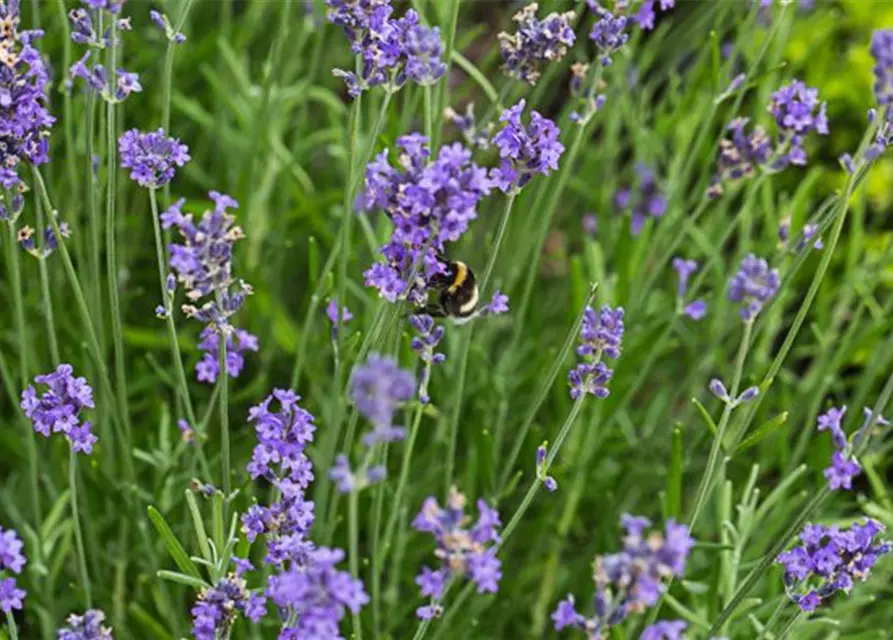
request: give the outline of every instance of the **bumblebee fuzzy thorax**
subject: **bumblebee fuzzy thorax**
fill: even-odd
[[[447,273],[442,275],[438,284],[439,293],[436,303],[427,307],[426,311],[433,316],[445,317],[451,317],[455,319],[469,319],[475,314],[479,299],[479,293],[474,272],[462,261],[449,261],[447,265]]]

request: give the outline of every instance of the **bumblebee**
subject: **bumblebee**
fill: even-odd
[[[423,307],[423,312],[433,317],[450,317],[460,321],[470,320],[476,313],[479,300],[479,292],[474,273],[466,263],[459,261],[444,261],[447,266],[447,273],[438,275],[430,279],[429,285],[437,290],[437,300]]]

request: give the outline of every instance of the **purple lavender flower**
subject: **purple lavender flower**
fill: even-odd
[[[643,0],[638,11],[634,17],[635,20],[643,30],[649,31],[654,29],[656,14],[655,8],[656,0]],[[667,11],[675,6],[675,0],[661,0],[659,4],[661,11]],[[654,640],[657,640],[657,635]]]
[[[101,610],[92,609],[87,611],[82,615],[70,614],[66,620],[67,627],[60,628],[57,632],[57,640],[114,640],[111,628],[102,626],[106,616]]]
[[[305,561],[269,578],[266,593],[283,614],[283,618],[296,621],[283,628],[279,638],[299,639],[304,638],[340,638],[339,625],[346,609],[356,614],[369,600],[362,583],[346,572],[338,570],[334,567],[344,559],[343,550],[320,547],[309,552]]]
[[[411,373],[400,369],[393,359],[372,354],[365,365],[356,368],[353,373],[351,387],[351,396],[360,414],[367,418],[377,428],[391,426],[397,409],[413,397],[415,390],[415,379]]]
[[[244,579],[238,572],[238,567],[237,571],[222,578],[212,587],[203,589],[191,610],[193,621],[192,629],[195,640],[213,640],[227,636],[239,612],[256,622],[266,613],[265,600],[261,595],[249,593]]]
[[[639,613],[656,604],[666,587],[663,580],[669,577],[681,577],[684,573],[686,561],[694,543],[687,526],[668,519],[665,536],[656,531],[645,536],[645,530],[652,524],[647,518],[635,517],[624,514],[620,520],[627,534],[623,537],[623,552],[595,557],[594,568],[595,596],[593,618],[588,618],[577,612],[573,595],[560,602],[551,618],[557,631],[570,627],[586,631],[593,638],[607,633],[609,628],[622,622],[632,613]],[[668,634],[675,628],[671,625],[662,629]]]
[[[306,445],[312,441],[315,428],[313,415],[298,405],[299,397],[291,390],[276,389],[264,401],[249,411],[248,421],[254,423],[258,441],[253,452],[252,459],[247,468],[252,478],[263,477],[278,489],[278,500],[268,506],[253,504],[242,517],[242,528],[247,539],[251,542],[264,535],[267,543],[266,563],[279,567],[289,562],[304,563],[313,546],[306,536],[314,518],[314,503],[305,499],[305,491],[314,477],[312,464],[305,452]],[[274,400],[279,403],[279,411],[273,412],[270,407]]]
[[[882,524],[872,519],[865,519],[862,524],[854,521],[849,529],[841,530],[837,527],[807,524],[799,536],[804,544],[781,553],[775,561],[784,567],[784,584],[789,597],[804,611],[811,611],[839,591],[849,593],[856,579],[863,581],[868,579],[871,569],[880,556],[890,552],[891,544],[884,540],[875,541],[876,537],[885,530]]]
[[[546,443],[544,443],[538,447],[536,454],[536,472],[537,476],[542,482],[545,488],[550,492],[556,491],[558,487],[557,481],[551,476],[547,475],[546,461],[547,455],[547,448]]]
[[[599,17],[592,29],[589,36],[594,42],[600,54],[600,61],[603,66],[609,66],[612,62],[612,56],[624,46],[629,39],[629,35],[626,31],[628,20],[626,16],[616,16],[593,0],[588,3],[590,7]]]
[[[494,293],[490,303],[482,310],[482,313],[488,315],[501,315],[509,312],[509,297],[497,290]]]
[[[335,300],[331,299],[328,304],[326,310],[326,314],[329,320],[332,324],[332,340],[337,340],[339,325],[345,325],[355,318],[346,305],[340,308],[340,322],[339,319],[339,306]]]
[[[730,282],[728,297],[729,301],[745,303],[740,312],[741,318],[746,322],[753,322],[766,303],[770,301],[777,293],[780,287],[780,278],[777,269],[770,269],[765,259],[759,258],[753,254],[749,254],[742,260],[739,270]]]
[[[190,159],[188,147],[174,138],[167,137],[162,128],[154,132],[142,133],[136,129],[131,129],[120,137],[118,143],[122,167],[131,169],[130,177],[142,187],[157,189],[167,184],[173,179],[176,167],[183,167]]]
[[[536,111],[531,111],[530,124],[525,127],[520,120],[526,103],[523,99],[515,105],[505,110],[499,120],[505,123],[503,129],[495,135],[493,141],[499,150],[501,160],[499,168],[491,169],[490,176],[496,186],[506,193],[515,192],[527,184],[533,176],[539,173],[545,175],[558,168],[558,161],[565,148],[559,140],[560,129],[550,120],[542,116]]]
[[[795,80],[791,84],[782,87],[772,94],[772,101],[767,108],[775,119],[778,131],[779,150],[772,168],[779,169],[791,164],[803,166],[807,163],[807,155],[803,145],[804,137],[812,132],[827,136],[829,132],[825,102],[819,102],[817,89],[807,87],[803,82]]]
[[[98,438],[91,433],[91,423],[87,421],[81,422],[80,413],[83,408],[94,408],[93,391],[84,377],[74,378],[72,365],[62,364],[57,367],[56,372],[35,376],[35,383],[47,385],[49,389],[39,396],[33,385],[24,390],[21,397],[21,407],[26,415],[32,422],[35,431],[46,437],[53,433],[63,433],[71,444],[73,451],[90,454]]]
[[[667,200],[656,182],[654,172],[646,165],[639,163],[636,167],[638,183],[635,190],[628,187],[621,188],[615,195],[615,202],[619,212],[632,207],[630,230],[633,235],[639,235],[646,220],[650,218],[658,219],[666,213],[667,205]]]
[[[192,426],[185,419],[178,419],[177,424],[178,429],[180,432],[182,440],[189,445],[194,444],[196,439],[196,433]]]
[[[835,451],[832,455],[831,466],[824,471],[824,475],[828,480],[829,488],[832,490],[844,489],[848,490],[852,489],[852,479],[861,473],[861,466],[854,458],[850,458],[840,451]]]
[[[19,228],[17,232],[17,241],[22,249],[38,259],[46,259],[58,249],[59,242],[54,229],[52,226],[48,226],[44,229],[43,236],[43,241],[39,247],[35,241],[36,233],[34,229],[27,225]],[[71,233],[69,223],[58,219],[58,214],[54,211],[53,214],[56,218],[62,238],[69,238]]]
[[[848,490],[852,489],[852,479],[861,473],[861,467],[854,455],[854,449],[858,444],[859,437],[858,432],[852,446],[847,438],[842,426],[847,407],[837,408],[832,407],[817,418],[817,427],[819,431],[830,431],[835,450],[831,459],[831,465],[823,471],[831,490],[844,489]]]
[[[551,13],[541,21],[535,16],[539,5],[532,3],[522,9],[512,17],[518,24],[518,31],[514,34],[502,32],[498,35],[503,63],[503,70],[509,76],[535,85],[541,74],[542,68],[552,61],[560,61],[566,53],[568,48],[573,46],[576,38],[572,25],[576,12]]]
[[[43,35],[43,31],[19,31],[19,12],[18,1],[0,4],[0,23],[3,27],[0,37],[0,48],[2,52],[0,68],[0,136],[3,142],[0,152],[0,185],[7,190],[20,185],[17,168],[23,162],[39,165],[48,161],[48,139],[51,127],[55,121],[47,108],[48,70],[40,53],[32,44]]]
[[[139,81],[138,74],[121,69],[116,69],[114,79],[110,79],[107,71],[103,65],[96,63],[88,67],[88,63],[92,52],[88,51],[85,55],[72,65],[69,71],[70,79],[79,78],[85,81],[89,88],[99,93],[106,102],[118,103],[122,102],[133,93],[142,92],[142,87]]]
[[[445,332],[443,327],[435,324],[434,320],[431,316],[424,314],[410,316],[410,323],[419,334],[412,338],[411,347],[419,356],[425,365],[422,374],[419,387],[419,401],[426,405],[430,400],[428,393],[428,386],[430,379],[431,369],[433,365],[442,363],[446,358],[445,354],[435,351]]]
[[[677,312],[683,315],[687,316],[696,321],[702,319],[706,313],[707,305],[703,299],[698,299],[686,305],[682,302],[688,289],[688,282],[690,278],[697,270],[699,265],[696,261],[677,257],[672,260],[672,265],[677,274]]]
[[[482,498],[477,501],[479,519],[469,530],[470,517],[465,514],[466,498],[453,487],[450,491],[446,508],[441,508],[433,496],[426,498],[421,509],[411,525],[416,531],[433,534],[439,546],[435,554],[441,561],[440,567],[435,570],[425,567],[416,579],[424,596],[438,599],[448,576],[457,579],[465,576],[475,583],[478,593],[490,592],[495,593],[502,575],[500,562],[496,554],[496,547],[487,544],[500,541],[497,529],[501,524],[497,510],[490,508]],[[417,611],[418,617],[425,617],[429,611]]]
[[[416,11],[410,9],[403,18],[395,19],[391,17],[392,9],[388,0],[327,0],[329,21],[344,27],[352,49],[362,60],[360,73],[335,68],[334,75],[345,78],[349,95],[355,98],[368,88],[387,84],[390,90],[398,90],[409,78],[422,85],[433,83],[445,73],[446,66],[441,60],[443,45],[438,29],[423,26]]]
[[[184,34],[175,30],[167,15],[154,10],[149,10],[150,20],[160,29],[165,33],[166,39],[175,44],[181,44],[185,42],[187,38]]]
[[[21,572],[27,561],[22,552],[24,545],[14,529],[4,529],[0,525],[0,571],[7,570],[17,574]]]
[[[229,319],[242,305],[246,296],[252,293],[251,287],[243,281],[234,281],[232,275],[232,255],[235,242],[244,237],[242,229],[236,225],[234,216],[228,213],[229,208],[238,207],[238,202],[226,195],[212,190],[209,195],[215,204],[214,210],[206,210],[199,224],[194,223],[191,214],[182,214],[183,199],[179,200],[160,216],[163,228],[177,227],[183,239],[183,244],[170,244],[170,266],[179,281],[185,285],[188,299],[195,303],[205,296],[214,298],[198,307],[191,304],[182,306],[184,313],[210,325],[222,333],[228,333],[231,329]]]
[[[817,427],[819,431],[830,431],[835,448],[839,450],[843,450],[847,447],[848,441],[842,426],[842,422],[847,409],[846,404],[840,408],[831,407],[825,413],[818,416],[817,421]]]
[[[623,316],[624,312],[622,307],[612,308],[608,305],[604,305],[598,314],[590,306],[585,310],[581,331],[581,343],[577,350],[577,354],[585,359],[569,372],[570,393],[572,398],[577,399],[581,394],[588,393],[604,398],[610,393],[606,387],[614,372],[601,361],[602,354],[613,359],[619,358],[624,330]]]
[[[375,264],[365,272],[366,284],[378,288],[380,296],[392,302],[404,297],[413,303],[422,306],[426,303],[429,291],[428,283],[434,278],[447,273],[448,267],[440,258],[445,252],[446,244],[458,241],[477,216],[477,203],[490,192],[491,184],[484,169],[471,162],[471,153],[458,143],[442,147],[437,158],[431,162],[427,138],[416,133],[398,138],[397,144],[401,151],[397,168],[389,164],[387,151],[383,152],[367,167],[364,192],[359,199],[365,211],[380,210],[386,213],[395,226],[391,238],[380,250],[387,262]]]
[[[672,621],[664,620],[651,625],[643,630],[640,640],[685,640],[684,632],[687,626],[686,622],[682,620],[676,620]]]
[[[0,580],[0,609],[3,613],[8,614],[15,610],[23,610],[23,601],[27,594],[24,590],[18,589],[15,578],[4,578]]]
[[[747,118],[736,118],[726,128],[730,133],[730,138],[724,138],[720,143],[720,152],[718,160],[718,173],[707,194],[713,197],[717,197],[723,193],[723,181],[735,181],[752,176],[758,168],[768,163],[773,153],[772,142],[762,127],[756,126],[751,133],[747,133],[746,128],[749,121]]]
[[[220,336],[211,326],[206,326],[201,333],[198,348],[205,353],[202,358],[195,366],[196,378],[199,382],[204,382],[210,384],[216,383],[220,370],[219,361]],[[241,329],[235,329],[226,336],[226,371],[230,378],[237,378],[243,369],[245,362],[245,355],[248,351],[255,352],[259,351],[259,342],[257,337]]]

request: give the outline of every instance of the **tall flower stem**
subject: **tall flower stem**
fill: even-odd
[[[69,461],[69,481],[71,493],[71,501],[73,522],[74,526],[76,547],[81,584],[85,594],[86,608],[88,609],[92,608],[92,595],[89,574],[87,569],[86,558],[79,508],[77,482],[77,454],[72,447],[70,452]]]
[[[121,418],[121,409],[116,404],[109,373],[104,360],[94,326],[91,320],[90,311],[82,288],[63,237],[41,173],[37,169],[34,174],[39,193],[49,214],[49,219],[58,240],[58,244],[64,267],[75,301],[83,325],[87,335],[87,345],[96,363],[102,387],[112,402],[111,412],[115,423],[119,430],[119,435],[123,438],[123,422]],[[132,481],[134,477],[134,472],[132,458],[129,451],[124,457],[125,478]]]
[[[124,455],[130,458],[132,450],[132,434],[128,406],[127,379],[123,335],[123,323],[118,288],[117,225],[116,196],[116,182],[117,160],[115,144],[116,140],[116,117],[114,100],[108,99],[106,108],[107,197],[106,205],[106,261],[108,291],[111,313],[114,352],[114,360],[118,408],[123,426],[123,443]],[[114,43],[117,36],[117,23],[113,19],[109,28],[111,45],[109,49],[109,72],[113,78],[115,73],[117,48]]]
[[[447,67],[444,76],[438,84],[435,117],[441,117],[448,102],[450,90],[449,78],[452,65],[452,56],[454,51],[461,0],[450,0],[451,4],[450,19],[446,34],[444,57]],[[442,133],[442,119],[441,124],[435,127],[430,141],[432,150],[439,148],[440,140]]]
[[[104,339],[105,334],[102,295],[101,243],[101,225],[97,195],[97,189],[95,172],[93,166],[94,144],[96,112],[96,93],[88,90],[86,97],[85,112],[85,138],[86,154],[84,185],[86,190],[90,240],[89,246],[91,277],[91,293],[94,322],[100,338]]]
[[[54,364],[60,363],[60,358],[57,333],[55,328],[54,313],[52,299],[50,292],[48,271],[45,257],[38,257],[38,263],[42,303],[45,323],[51,358]],[[39,198],[35,200],[35,206],[37,222],[39,233],[43,233],[44,227],[43,205]]]
[[[172,79],[174,60],[174,55],[177,45],[173,40],[169,40],[165,53],[164,66],[164,71],[162,83],[163,90],[162,111],[162,127],[164,131],[169,133],[170,129],[171,111]],[[173,27],[174,33],[180,32],[183,27],[194,2],[194,0],[183,0],[182,8],[178,17],[176,23]]]
[[[221,433],[221,450],[222,484],[225,500],[229,498],[231,490],[230,439],[228,413],[228,374],[226,368],[226,336],[222,332],[219,338],[219,366],[218,381],[220,390],[219,397],[219,406]],[[226,509],[224,509],[224,521],[226,521]]]
[[[461,339],[458,366],[458,377],[449,428],[449,440],[446,464],[445,483],[445,491],[448,491],[453,482],[459,422],[461,413],[473,324],[465,328]],[[509,221],[517,193],[513,192],[508,195],[501,220],[479,288],[481,295],[488,295],[487,287],[491,278],[500,249],[505,237]]]
[[[17,626],[11,611],[7,611],[6,614],[7,627],[10,635],[10,640],[18,640],[18,633]]]
[[[29,382],[28,333],[25,320],[19,248],[12,225],[7,223],[8,236],[6,242],[9,273],[12,291],[19,360],[19,377],[20,389],[25,389]],[[38,461],[36,437],[32,428],[28,430],[27,442],[28,446],[29,476],[33,521],[36,531],[40,531],[42,514],[38,475]]]
[[[503,467],[496,493],[497,501],[506,487],[527,435],[534,422],[538,411],[548,395],[554,382],[579,336],[586,310],[591,304],[597,290],[597,284],[590,288],[587,298],[578,314],[574,325],[568,334],[563,345],[541,385],[528,411],[524,422],[516,437],[515,442],[507,462]],[[497,442],[501,444],[501,438]]]
[[[149,194],[153,224],[160,290],[163,304],[166,310],[166,322],[171,356],[176,371],[179,394],[185,408],[190,427],[198,431],[196,439],[196,451],[205,476],[210,478],[210,470],[202,447],[205,435],[203,427],[197,421],[190,395],[186,376],[182,361],[172,305],[166,284],[167,276],[165,269],[166,265],[158,207],[156,190],[149,188]]]
[[[513,314],[515,319],[515,328],[513,332],[512,345],[505,353],[516,353],[518,342],[523,334],[523,327],[532,296],[543,248],[558,201],[566,186],[573,171],[584,140],[589,128],[588,123],[577,125],[575,135],[563,166],[559,171],[555,188],[551,191],[548,203],[545,209],[541,214],[540,226],[538,230],[533,252],[529,257],[530,265],[527,272],[520,304],[517,311]],[[543,185],[544,190],[550,185]]]
[[[77,202],[82,202],[77,175],[75,159],[74,125],[73,110],[71,91],[63,90],[63,119],[65,146],[66,153],[65,157],[68,182],[69,187],[72,191],[72,199]],[[57,0],[56,4],[58,15],[58,19],[63,29],[64,39],[62,65],[62,69],[69,69],[72,62],[72,42],[70,38],[70,29],[65,0]],[[36,10],[40,0],[34,0],[33,4]],[[84,245],[79,245],[82,249]]]
[[[407,483],[412,455],[417,438],[423,412],[425,405],[419,402],[415,410],[401,465],[401,470],[391,509],[382,541],[380,552],[380,562],[383,562],[389,552],[391,542],[403,504],[404,494]],[[378,549],[375,556],[379,556]]]
[[[354,578],[359,578],[359,569],[358,530],[359,523],[358,510],[359,490],[355,488],[349,493],[348,502],[349,552],[349,561],[350,571]],[[352,614],[353,620],[353,637],[357,640],[362,640],[362,626],[359,611]]]
[[[745,321],[743,334],[736,357],[732,385],[730,391],[730,397],[726,401],[708,457],[706,468],[699,484],[694,505],[688,521],[690,529],[694,530],[696,524],[714,484],[720,453],[738,393],[743,372],[744,361],[749,348],[753,325],[753,320]]]

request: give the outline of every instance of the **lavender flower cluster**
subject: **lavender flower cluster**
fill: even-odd
[[[882,416],[878,416],[876,420],[872,419],[872,410],[867,407],[863,408],[863,423],[854,436],[852,441],[847,437],[842,425],[847,409],[846,405],[839,408],[832,407],[817,418],[817,427],[819,431],[830,431],[834,448],[831,460],[831,464],[824,472],[830,490],[852,489],[852,480],[861,473],[862,468],[856,457],[856,449],[867,437],[872,424],[880,426],[889,426],[889,422]]]
[[[336,75],[345,79],[350,97],[356,98],[364,91],[374,86],[387,85],[389,90],[397,90],[410,79],[421,85],[429,85],[442,77],[447,67],[442,61],[443,45],[438,28],[428,28],[421,24],[417,11],[409,10],[402,18],[396,19],[391,16],[393,9],[389,0],[327,0],[329,22],[342,26],[358,59],[358,71],[333,70]]]
[[[808,612],[813,611],[837,592],[849,593],[857,580],[866,581],[879,557],[890,552],[892,547],[889,541],[875,540],[886,528],[874,519],[867,519],[861,524],[855,521],[849,529],[807,524],[800,535],[802,545],[781,553],[775,561],[784,567],[784,583],[788,594],[801,610]]]
[[[417,609],[418,618],[427,619],[439,616],[442,610],[439,603],[446,581],[467,577],[475,583],[478,593],[496,593],[502,575],[501,563],[496,554],[497,546],[488,544],[501,541],[497,530],[501,523],[498,512],[481,499],[477,501],[479,516],[475,524],[468,529],[471,518],[465,513],[466,497],[454,487],[450,490],[446,506],[442,508],[433,496],[427,498],[412,524],[416,531],[432,534],[438,543],[435,553],[441,564],[436,570],[425,566],[415,580],[423,597],[431,598],[433,602]]]
[[[72,614],[66,620],[68,626],[59,629],[57,633],[57,640],[114,640],[111,628],[104,626],[105,614],[100,610],[90,609],[82,615]]]
[[[0,97],[0,141],[0,184],[5,189],[21,188],[18,166],[23,162],[38,165],[48,162],[48,139],[51,127],[55,120],[47,108],[48,70],[39,52],[32,44],[44,34],[39,30],[19,31],[19,13],[18,2],[0,3]]]
[[[491,170],[490,175],[494,185],[505,193],[515,193],[528,183],[536,174],[547,175],[558,168],[558,161],[565,148],[559,140],[560,130],[551,120],[532,110],[529,125],[525,126],[520,120],[527,102],[523,99],[515,105],[505,110],[499,120],[506,124],[493,138],[493,142],[500,152],[500,165]]]
[[[414,352],[418,353],[424,365],[419,387],[419,401],[426,404],[431,400],[427,392],[432,366],[444,362],[446,355],[436,350],[444,335],[445,331],[443,327],[436,325],[433,318],[426,314],[415,314],[410,317],[410,323],[418,334],[411,339],[411,347]]]
[[[207,209],[198,225],[194,222],[191,214],[183,214],[182,209],[185,200],[180,199],[161,215],[162,226],[166,229],[176,227],[183,240],[183,244],[170,244],[170,266],[186,289],[187,298],[194,303],[205,297],[214,298],[197,307],[193,303],[182,307],[184,313],[205,323],[222,333],[227,334],[233,330],[228,320],[242,305],[246,297],[252,293],[251,287],[242,280],[235,281],[232,275],[233,248],[236,242],[244,237],[241,227],[235,225],[235,217],[227,211],[239,205],[233,198],[212,190],[209,195],[215,206],[212,211]]]
[[[490,192],[491,184],[484,169],[471,161],[471,153],[458,143],[441,148],[437,158],[430,162],[428,140],[423,136],[416,133],[398,138],[397,145],[401,151],[397,168],[389,164],[387,151],[383,151],[367,168],[361,202],[364,210],[383,210],[395,224],[390,240],[380,249],[387,262],[375,264],[365,272],[366,284],[376,288],[382,297],[392,302],[403,296],[420,306],[427,300],[429,279],[447,273],[447,267],[440,258],[447,244],[455,242],[467,231],[470,222],[477,217],[477,206],[481,199]]]
[[[615,203],[619,213],[631,208],[631,216],[630,231],[635,236],[639,234],[648,218],[659,219],[667,212],[667,201],[665,196],[656,181],[654,171],[645,164],[640,163],[636,165],[637,184],[635,190],[625,187],[619,189],[615,195]]]
[[[576,353],[585,360],[569,371],[570,394],[573,399],[577,399],[583,394],[590,394],[603,398],[609,395],[607,385],[613,375],[613,370],[607,367],[601,359],[603,355],[616,360],[621,354],[621,344],[624,332],[624,311],[622,307],[612,308],[608,305],[604,305],[598,313],[589,306],[585,311],[580,335],[581,341]]]
[[[228,636],[237,617],[240,612],[252,622],[257,622],[266,615],[266,598],[261,594],[249,591],[244,576],[245,572],[254,568],[247,560],[235,558],[236,570],[218,581],[214,586],[202,590],[191,610],[193,621],[193,635],[196,640],[214,640]]]
[[[376,445],[401,441],[406,437],[405,427],[394,425],[394,418],[399,407],[415,395],[416,381],[411,373],[401,369],[393,359],[372,354],[365,365],[357,367],[352,376],[351,397],[359,413],[372,423],[373,429],[364,435],[363,442],[367,450],[365,461],[357,473],[352,472],[347,454],[339,454],[330,472],[331,479],[335,481],[341,494],[357,491],[383,480],[386,476],[386,468],[380,465],[370,467],[369,461],[373,458]]]
[[[369,601],[361,581],[336,568],[345,555],[342,550],[315,546],[307,535],[314,519],[313,502],[306,499],[305,491],[314,477],[311,463],[305,452],[315,430],[313,415],[298,405],[299,397],[291,391],[277,389],[259,405],[249,411],[249,421],[254,422],[258,441],[248,470],[253,478],[263,477],[277,489],[277,500],[268,506],[254,504],[242,517],[242,530],[250,542],[263,537],[268,545],[265,562],[277,570],[268,579],[265,592],[278,608],[283,622],[279,638],[340,638],[338,626],[347,609],[355,613]],[[261,617],[265,610],[257,596],[252,604],[249,596],[244,605],[247,616]],[[270,405],[275,399],[279,404],[279,411],[271,412]]]
[[[537,19],[536,14],[538,7],[537,3],[531,3],[515,14],[512,19],[518,24],[517,34],[502,32],[498,36],[504,71],[510,77],[535,85],[541,74],[542,68],[552,61],[560,61],[577,38],[571,25],[576,16],[575,12],[551,13],[542,20]]]
[[[575,628],[586,632],[589,637],[601,637],[612,627],[621,623],[634,613],[641,613],[655,605],[665,589],[664,579],[683,576],[687,559],[694,544],[687,526],[670,519],[666,525],[666,533],[652,532],[646,536],[645,531],[652,523],[646,518],[623,514],[621,523],[626,532],[623,541],[623,552],[596,557],[594,563],[595,594],[593,600],[594,615],[588,618],[577,611],[574,597],[571,593],[558,606],[552,616],[555,629]],[[652,636],[662,630],[673,631],[678,623],[668,625],[664,622],[651,631]]]
[[[169,183],[174,177],[176,167],[183,167],[190,159],[188,147],[174,138],[167,137],[161,128],[155,132],[141,133],[135,128],[124,133],[119,139],[118,144],[122,167],[131,169],[130,177],[141,186],[152,189],[158,189]]]
[[[770,268],[766,260],[759,258],[753,254],[748,254],[742,261],[738,271],[730,281],[729,286],[728,299],[733,302],[743,303],[740,313],[741,318],[746,322],[753,322],[766,304],[777,294],[781,284],[778,270]]]
[[[35,376],[35,384],[47,385],[48,389],[39,397],[34,386],[30,384],[21,394],[21,407],[26,415],[32,422],[35,431],[45,437],[50,437],[51,433],[63,433],[70,443],[73,451],[87,454],[91,453],[98,438],[91,432],[91,421],[81,421],[80,413],[84,408],[94,408],[93,391],[84,377],[74,377],[72,365],[61,363],[53,373]]]
[[[130,31],[131,27],[130,18],[118,17],[124,2],[94,2],[90,0],[84,0],[85,8],[73,9],[69,14],[71,38],[75,43],[87,45],[88,49],[83,56],[69,68],[69,83],[78,77],[85,82],[88,89],[94,91],[107,102],[117,103],[126,100],[131,94],[142,91],[138,74],[119,68],[113,70],[114,77],[110,79],[108,70],[100,63],[89,64],[92,56],[100,58],[106,49],[118,47],[119,43],[116,33]],[[114,30],[108,26],[101,30],[98,26],[104,24],[114,24]]]
[[[26,592],[18,587],[16,578],[8,576],[8,572],[20,574],[26,563],[26,559],[23,553],[24,544],[13,529],[5,529],[0,525],[0,610],[5,614],[9,614],[13,611],[22,609]]]
[[[198,348],[205,353],[202,358],[195,366],[196,378],[199,382],[204,382],[210,384],[216,383],[220,370],[219,352],[220,342],[220,334],[211,327],[207,325],[201,332]],[[226,336],[226,360],[225,367],[227,374],[230,378],[237,378],[243,369],[247,352],[257,352],[259,348],[259,341],[257,337],[242,329],[235,329]]]
[[[672,265],[677,274],[677,312],[692,319],[697,321],[702,319],[706,313],[707,307],[706,301],[701,297],[687,304],[683,303],[688,290],[688,283],[690,278],[697,270],[699,266],[697,262],[693,260],[677,257],[672,260]]]
[[[773,92],[771,101],[767,108],[775,121],[776,134],[774,142],[762,127],[757,126],[751,132],[747,132],[748,118],[736,118],[727,127],[731,137],[722,140],[718,162],[718,171],[708,192],[712,198],[722,195],[724,182],[733,181],[752,176],[758,168],[777,173],[790,165],[805,166],[808,159],[804,144],[808,134],[828,135],[829,128],[826,112],[826,103],[819,101],[817,90],[806,86],[803,82],[795,80]]]

